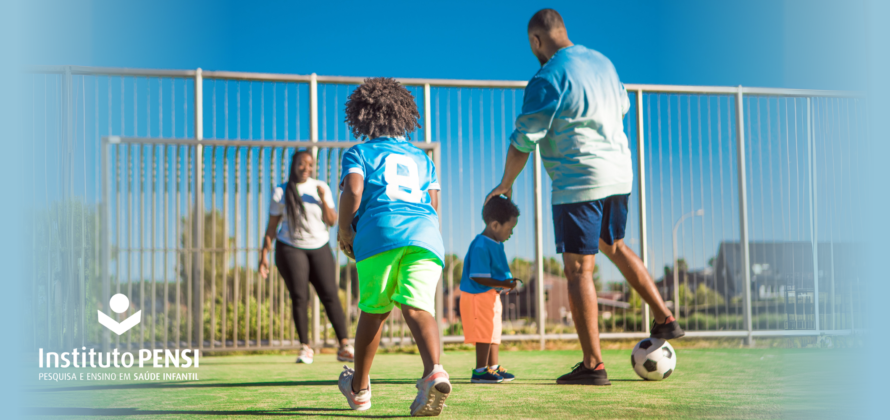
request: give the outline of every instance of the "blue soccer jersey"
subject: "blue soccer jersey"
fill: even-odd
[[[505,252],[503,243],[498,242],[480,233],[471,243],[468,251],[465,257],[460,285],[461,291],[473,294],[483,293],[494,288],[476,283],[472,278],[491,278],[497,280],[507,280],[513,278]]]
[[[353,222],[356,233],[353,248],[357,262],[380,253],[405,246],[416,246],[424,248],[436,254],[444,262],[444,246],[439,227],[438,216],[432,206],[428,190],[441,190],[434,164],[424,152],[402,138],[380,137],[352,147],[342,156],[340,185],[342,190],[346,175],[355,173],[364,177],[364,188],[359,208]]]

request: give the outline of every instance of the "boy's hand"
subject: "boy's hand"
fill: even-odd
[[[338,232],[338,241],[340,247],[349,258],[355,259],[353,247],[353,244],[355,236],[355,232],[351,225],[341,226]]]
[[[508,279],[510,280],[505,280],[503,281],[504,285],[502,286],[505,290],[506,288],[506,293],[508,293],[513,290],[518,286],[517,279]]]

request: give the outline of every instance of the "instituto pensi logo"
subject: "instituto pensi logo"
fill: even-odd
[[[121,322],[118,322],[98,309],[98,322],[118,335],[121,335],[141,322],[141,310]],[[118,314],[124,313],[129,308],[130,304],[129,299],[124,295],[119,293],[112,296],[110,300],[109,305],[112,311]]]

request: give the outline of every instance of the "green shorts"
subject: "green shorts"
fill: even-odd
[[[435,314],[435,297],[436,289],[442,273],[441,263],[436,254],[424,248],[413,246],[406,246],[376,254],[357,263],[360,294],[358,306],[361,311],[376,314],[388,313],[396,306],[406,305]]]

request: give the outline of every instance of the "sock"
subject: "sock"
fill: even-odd
[[[594,371],[599,370],[604,370],[604,364],[602,363],[598,363],[593,369]]]
[[[486,371],[487,368],[485,367],[480,368],[475,369],[474,368],[475,372],[481,373],[485,371]]]
[[[490,366],[491,369],[496,371],[499,367],[499,365],[494,365]]]
[[[676,320],[675,319],[673,316],[670,316],[665,319],[664,324],[667,324]]]

